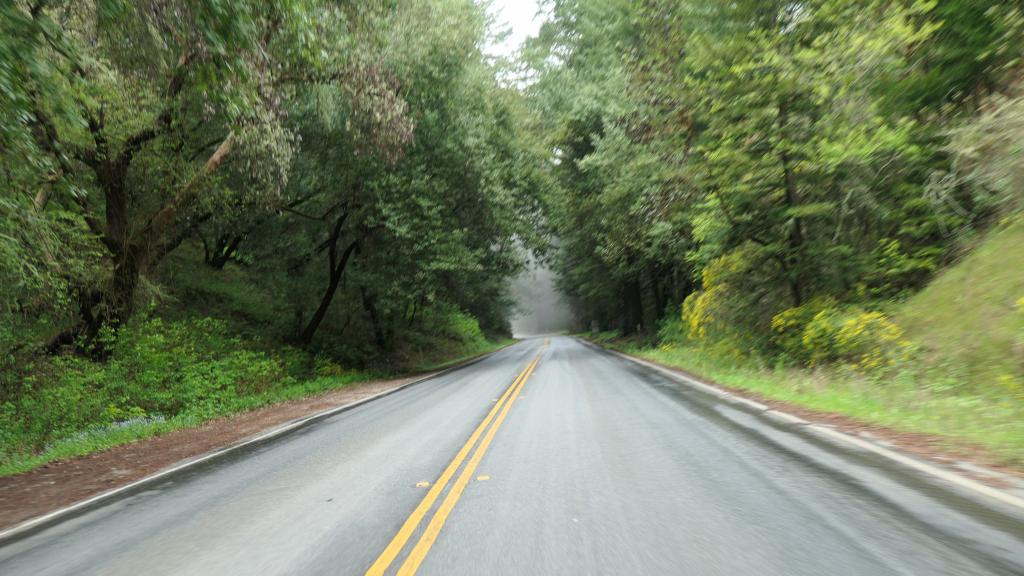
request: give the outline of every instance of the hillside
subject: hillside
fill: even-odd
[[[906,329],[908,337],[922,347],[922,352],[931,363],[949,366],[974,386],[983,387],[996,382],[1013,387],[1014,391],[1024,390],[1024,316],[1020,302],[1024,295],[1024,221],[1018,220],[1010,225],[992,230],[979,244],[959,261],[942,272],[925,288],[899,307],[895,314],[898,323]]]

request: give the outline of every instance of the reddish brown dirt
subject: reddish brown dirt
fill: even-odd
[[[119,446],[94,454],[49,463],[27,472],[0,478],[0,529],[4,528],[132,482],[178,463],[239,442],[279,425],[332,408],[346,405],[401,386],[420,377],[410,377],[401,379],[361,383],[315,396],[281,403],[212,421],[195,428],[185,429]]]
[[[756,401],[773,409],[800,417],[810,422],[827,425],[853,436],[867,437],[947,468],[956,462],[968,462],[1004,474],[1024,479],[1024,468],[1005,464],[990,456],[983,447],[940,436],[896,430],[885,426],[869,423],[841,414],[819,411],[766,397],[754,392],[719,384],[682,369],[642,357],[642,360],[736,395]],[[1008,488],[1008,483],[1000,478],[974,474],[957,467],[955,472],[997,488]]]

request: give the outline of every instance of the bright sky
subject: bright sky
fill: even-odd
[[[537,15],[538,9],[538,0],[492,0],[490,9],[496,16],[498,23],[506,25],[511,29],[511,35],[502,42],[493,47],[494,55],[511,56],[528,36],[536,35],[543,19]]]

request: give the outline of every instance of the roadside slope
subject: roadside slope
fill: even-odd
[[[1024,395],[1024,219],[994,231],[960,261],[943,271],[925,288],[896,310],[895,317],[913,341],[921,345],[929,362],[949,364],[970,386],[1011,388],[1006,392]]]

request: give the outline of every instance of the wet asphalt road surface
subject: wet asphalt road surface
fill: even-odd
[[[528,339],[476,363],[365,404],[279,438],[202,465],[0,547],[0,575],[197,575],[414,573],[440,575],[483,574],[644,574],[861,575],[1024,574],[1024,523],[1018,513],[985,506],[862,454],[847,453],[683,386],[655,372],[566,337]]]

